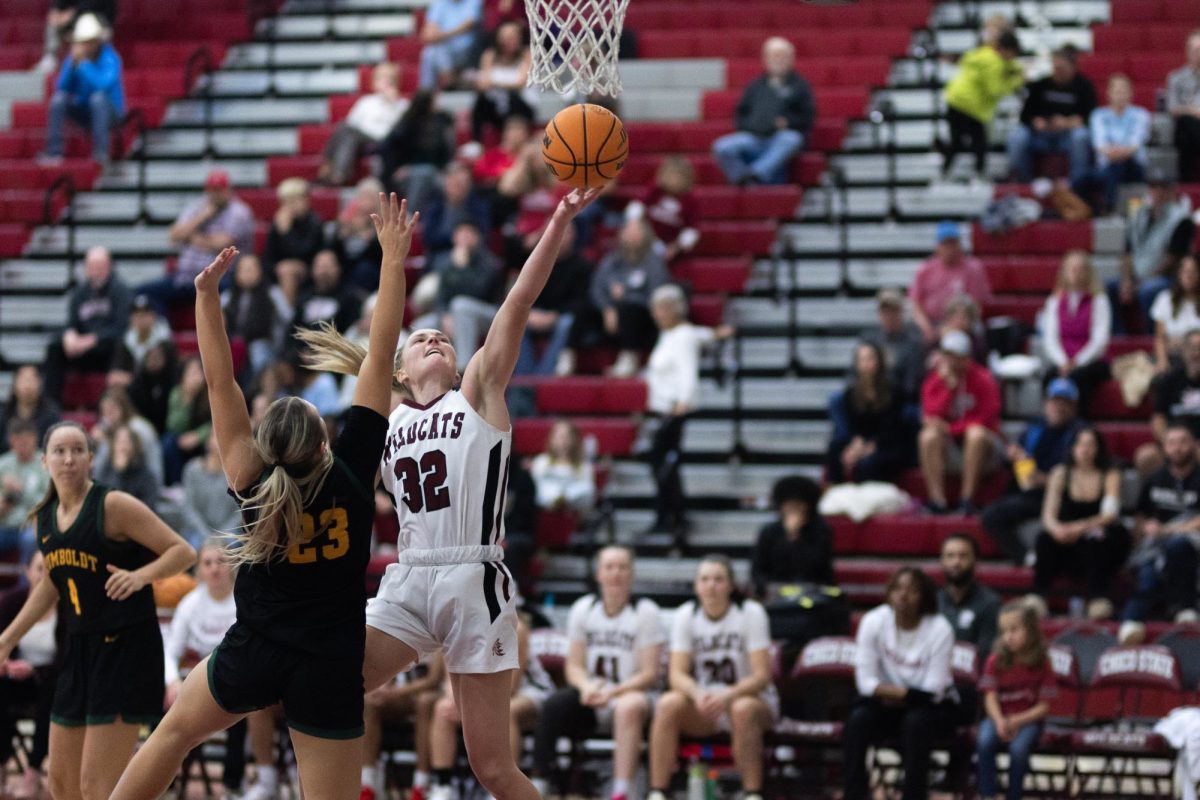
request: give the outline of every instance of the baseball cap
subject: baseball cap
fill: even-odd
[[[99,18],[94,13],[86,13],[79,16],[72,31],[72,41],[78,43],[98,40],[104,37],[104,27]]]
[[[969,336],[965,332],[957,330],[950,330],[943,334],[940,341],[940,350],[949,353],[960,356],[968,356],[971,351],[971,341]]]
[[[1049,398],[1067,400],[1074,403],[1079,401],[1079,393],[1077,387],[1070,379],[1061,377],[1053,380],[1048,386],[1046,392],[1046,397]]]
[[[203,185],[205,189],[224,189],[229,188],[231,184],[229,175],[225,170],[219,169],[213,169],[208,174]]]
[[[946,220],[938,223],[935,235],[936,243],[939,244],[950,239],[961,240],[961,232],[957,222]]]
[[[905,303],[904,297],[898,289],[890,288],[884,288],[879,291],[876,298],[878,307],[883,308],[903,308]]]
[[[139,294],[135,296],[132,305],[132,311],[156,310],[151,298],[145,294]]]

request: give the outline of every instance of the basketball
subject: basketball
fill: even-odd
[[[547,126],[542,141],[542,154],[547,167],[557,180],[575,188],[583,189],[603,187],[615,178],[624,166],[628,155],[627,135],[619,118],[603,107],[593,104],[576,104],[568,107],[557,113]]]

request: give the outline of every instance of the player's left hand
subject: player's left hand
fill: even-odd
[[[595,200],[600,194],[600,189],[589,189],[585,190],[573,189],[570,193],[563,197],[557,208],[556,214],[564,215],[566,219],[572,219]]]
[[[194,280],[194,284],[198,292],[214,292],[218,290],[220,281],[239,252],[236,247],[227,247],[220,252],[211,264],[199,273]]]
[[[142,589],[147,585],[146,579],[136,571],[127,571],[110,564],[106,566],[110,575],[105,585],[106,593],[109,599],[120,601],[126,599]]]

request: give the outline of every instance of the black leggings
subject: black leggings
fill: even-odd
[[[904,771],[902,798],[906,800],[926,800],[930,757],[935,741],[953,733],[957,708],[956,704],[948,702],[896,707],[885,706],[876,698],[868,698],[860,701],[852,710],[845,725],[843,740],[845,794],[843,800],[865,800],[868,796],[868,773],[865,760],[870,745],[885,738],[897,738]]]
[[[1060,544],[1044,531],[1039,534],[1036,543],[1037,559],[1034,570],[1034,591],[1045,597],[1056,578],[1063,575],[1085,584],[1088,599],[1105,598],[1112,599],[1112,581],[1120,571],[1131,549],[1131,536],[1123,525],[1117,523],[1105,527],[1103,536],[1098,538],[1084,537],[1070,544]]]
[[[556,772],[557,742],[560,737],[578,738],[588,736],[596,730],[597,720],[594,709],[581,704],[579,690],[569,686],[558,690],[546,699],[541,709],[534,735],[533,759],[535,775],[548,778]]]
[[[1178,177],[1180,182],[1194,182],[1200,179],[1200,120],[1189,116],[1178,116],[1174,122],[1174,142],[1178,151],[1179,160]]]
[[[680,533],[679,529],[686,524],[686,500],[681,479],[682,437],[687,415],[669,415],[660,418],[658,427],[653,436],[649,459],[657,490],[655,501],[655,530]]]
[[[950,130],[950,140],[948,149],[945,153],[942,174],[948,175],[958,152],[971,151],[975,158],[975,171],[981,177],[986,174],[986,160],[988,145],[987,129],[983,123],[971,116],[952,108],[948,108],[946,117]]]

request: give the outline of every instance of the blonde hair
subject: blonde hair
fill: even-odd
[[[282,557],[294,547],[312,537],[312,531],[305,532],[301,521],[303,510],[315,497],[325,482],[333,463],[331,450],[320,446],[327,441],[324,422],[303,399],[292,396],[278,399],[271,404],[253,437],[254,448],[267,469],[266,477],[259,481],[249,496],[237,496],[244,512],[252,512],[253,521],[245,523],[240,531],[227,535],[233,544],[229,554],[232,565],[264,564]]]
[[[302,358],[304,366],[312,371],[336,373],[351,376],[358,376],[367,354],[367,349],[341,335],[329,321],[320,321],[316,329],[300,329],[293,336],[308,347]],[[403,346],[394,355],[392,389],[412,396],[406,386],[395,379],[395,373],[399,371]]]
[[[1055,286],[1055,293],[1071,291],[1067,279],[1067,266],[1073,258],[1082,258],[1087,279],[1088,293],[1095,296],[1101,292],[1101,287],[1090,253],[1082,249],[1072,249],[1065,253],[1060,264]]]
[[[308,182],[301,178],[295,177],[284,179],[277,187],[277,199],[281,201],[289,199],[303,197],[307,195],[309,190],[309,186]]]

